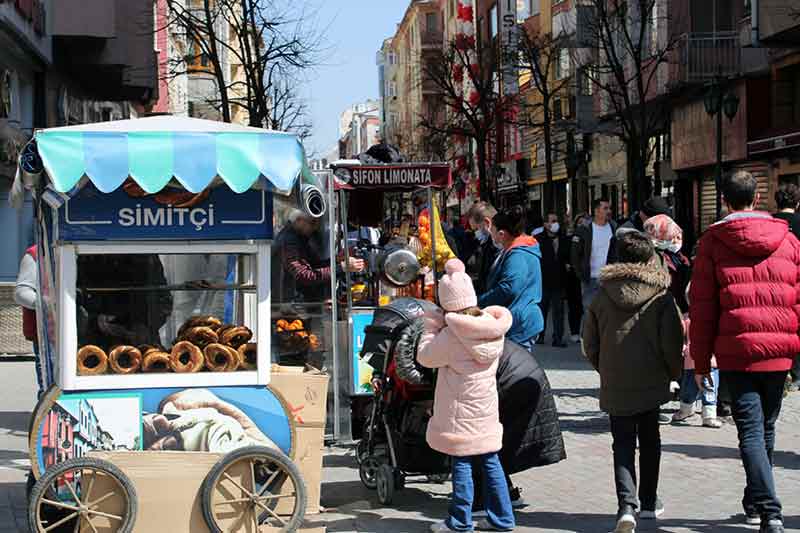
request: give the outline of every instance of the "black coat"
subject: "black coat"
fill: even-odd
[[[541,264],[543,279],[543,287],[544,291],[564,288],[567,277],[567,266],[570,262],[571,246],[571,240],[567,237],[563,235],[550,236],[545,232],[537,236],[537,241],[539,242],[542,255]],[[558,251],[556,252],[553,244],[555,240],[558,240]]]
[[[480,295],[487,292],[487,288],[489,274],[499,251],[495,246],[491,239],[487,239],[485,243],[480,244],[476,252],[476,278],[474,283],[476,294]]]
[[[566,452],[560,428],[557,409],[547,376],[534,357],[529,351],[511,341],[507,340],[499,362],[497,377],[500,421],[504,430],[503,447],[500,453],[500,459],[506,474],[511,474],[524,471],[534,467],[550,465],[566,459]]]

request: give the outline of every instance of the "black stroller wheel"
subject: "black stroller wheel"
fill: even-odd
[[[388,464],[384,464],[379,467],[376,477],[378,500],[382,505],[390,505],[393,500],[395,490],[396,478],[394,469]]]
[[[355,458],[358,465],[361,465],[363,461],[369,454],[369,445],[368,441],[365,437],[364,439],[360,440],[356,448]]]
[[[359,467],[359,473],[361,481],[368,489],[375,490],[377,486],[377,472],[384,463],[380,458],[371,455],[363,459]]]

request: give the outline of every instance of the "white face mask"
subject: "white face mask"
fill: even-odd
[[[559,232],[560,228],[560,224],[557,222],[550,224],[549,230],[551,233],[556,234]]]
[[[491,238],[490,234],[486,229],[482,228],[480,229],[479,229],[475,232],[475,236],[481,244],[483,244],[487,242],[487,240]]]
[[[673,253],[678,253],[681,249],[683,244],[679,243],[671,243],[667,248],[667,250]]]

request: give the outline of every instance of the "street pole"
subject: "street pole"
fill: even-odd
[[[722,135],[722,119],[723,111],[720,107],[716,114],[716,135],[717,139],[716,154],[715,184],[716,194],[716,221],[720,220],[722,210],[721,193],[722,171],[722,144],[723,140]]]

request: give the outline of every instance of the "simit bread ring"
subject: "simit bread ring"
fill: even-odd
[[[201,349],[210,344],[217,343],[219,339],[214,330],[209,327],[195,327],[188,330],[184,335],[184,339],[192,343],[201,348]]]
[[[233,329],[237,326],[230,324],[224,324],[215,330],[220,340],[226,331]]]
[[[157,349],[151,349],[144,355],[142,367],[143,372],[149,373],[152,372],[166,372],[170,370],[170,354]]]
[[[200,348],[188,341],[181,341],[173,346],[170,356],[170,368],[177,373],[195,373],[201,371],[204,365],[204,358],[203,353]]]
[[[237,349],[241,346],[249,342],[253,335],[251,330],[246,327],[236,327],[225,330],[220,337],[220,342]]]
[[[204,350],[206,368],[213,372],[231,372],[236,370],[239,365],[239,359],[238,352],[233,348],[217,343],[211,343]]]
[[[113,372],[119,374],[130,374],[136,372],[140,369],[142,362],[142,354],[138,349],[132,346],[123,345],[115,348],[109,353],[109,364]]]
[[[257,367],[257,343],[246,343],[238,348],[239,363],[239,367],[244,370],[255,370]]]
[[[215,330],[222,326],[222,322],[218,319],[212,316],[193,316],[186,321],[180,328],[177,335],[179,339],[185,335],[188,330],[197,327],[208,327]]]
[[[78,375],[97,375],[106,373],[108,368],[108,357],[102,349],[94,345],[86,345],[79,349],[77,356]]]

